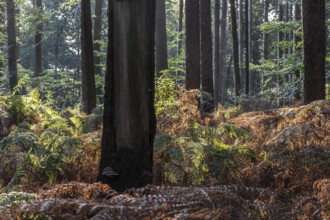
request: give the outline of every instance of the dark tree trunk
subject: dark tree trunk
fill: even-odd
[[[5,1],[3,0],[1,0],[0,3],[0,37],[0,81],[3,76],[4,70],[4,41],[5,27],[2,25],[5,24],[5,4],[4,6]],[[1,84],[1,80],[0,82]]]
[[[102,147],[99,180],[109,184],[114,189],[120,191],[133,187],[142,187],[152,182],[152,172],[153,142],[156,128],[156,124],[154,108],[154,66],[155,0],[113,1],[109,0],[109,43],[108,52],[105,94],[104,117],[104,125],[102,141]],[[111,175],[111,172],[104,171],[115,171],[120,175]]]
[[[266,60],[268,59],[269,47],[269,34],[267,34],[264,30],[263,32],[263,59]],[[269,0],[264,0],[264,23],[267,23],[269,20],[268,16],[269,6]]]
[[[278,10],[279,16],[278,21],[280,22],[284,20],[284,9],[281,1],[279,1],[278,4]],[[278,45],[277,48],[277,61],[279,64],[279,60],[283,57],[283,48],[282,48]],[[281,31],[278,32],[278,37],[277,42],[278,44],[281,43],[284,39],[284,33]]]
[[[301,47],[298,46],[299,42],[303,41],[302,40],[299,34],[294,33],[293,39],[294,41],[294,46],[293,48],[294,52],[299,54],[299,57],[301,57],[302,53]],[[299,21],[301,21],[301,5],[297,3],[296,3],[294,7],[294,20]],[[295,99],[297,100],[301,100],[301,88],[299,88],[296,93],[295,95]],[[295,80],[299,80],[301,74],[299,70],[296,70],[294,76],[295,74]]]
[[[12,0],[6,0],[7,12],[7,24],[8,44],[8,60],[9,80],[9,84],[11,92],[13,92],[18,83],[17,70],[17,54],[16,44],[17,46],[16,39],[16,27],[15,12],[15,8],[14,1]]]
[[[200,89],[200,39],[199,22],[200,24],[199,17],[199,0],[187,0],[186,3],[186,90],[196,89]]]
[[[182,48],[182,34],[181,34],[183,26],[183,14],[184,4],[183,0],[179,0],[179,9],[178,26],[178,32],[179,36],[177,50],[177,54],[179,57],[180,53],[180,52]]]
[[[211,28],[212,24],[211,13],[211,0],[200,0],[200,21],[201,43],[201,69],[202,87],[202,91],[204,91],[210,93],[213,97],[213,68],[212,61],[213,63],[212,44],[212,32]]]
[[[15,0],[13,0],[15,5],[15,19],[16,23],[15,21],[16,27],[16,38],[19,39],[20,39],[20,28],[18,24],[20,23],[20,17],[21,17],[20,13],[20,9],[18,4],[15,4]],[[16,40],[16,58],[17,62],[19,61],[20,57],[20,42]]]
[[[167,47],[167,43],[166,22],[166,15],[165,0],[156,0],[156,37],[155,35],[156,42],[155,40],[156,48],[156,73],[158,76],[161,75],[161,71],[168,69],[168,62]]]
[[[253,1],[251,0],[249,0],[248,5],[248,18],[249,22],[248,23],[248,41],[247,45],[248,49],[248,59],[249,63],[254,62],[255,62],[252,55],[252,35],[253,13]],[[255,83],[257,79],[256,74],[253,70],[250,70],[250,64],[248,69],[249,73],[249,89],[250,95],[254,95],[257,87],[256,88],[256,83]]]
[[[179,57],[181,53],[182,46],[183,34],[182,36],[183,22],[183,14],[184,4],[183,0],[179,0],[179,10],[178,23],[178,27],[177,32],[179,36],[178,38],[177,47],[177,56]],[[177,68],[176,73],[176,83],[175,81],[176,89],[178,85],[178,81],[179,71]]]
[[[238,41],[237,21],[236,15],[236,11],[235,0],[230,0],[231,11],[232,27],[232,32],[233,52],[233,61],[234,67],[235,87],[235,95],[236,97],[240,95],[241,91],[241,84],[239,66],[239,60]]]
[[[34,77],[37,77],[41,75],[42,71],[42,22],[41,24],[42,16],[42,0],[35,0],[35,7],[37,15],[37,22],[35,37],[35,55],[34,64],[35,62],[34,69]]]
[[[248,95],[249,95],[250,89],[250,74],[249,70],[250,58],[250,51],[249,44],[250,41],[249,36],[249,23],[251,22],[249,19],[249,0],[245,0],[245,44],[246,48],[245,65],[245,94]]]
[[[312,1],[308,0],[303,0],[302,3],[303,18],[304,54],[304,102],[308,103],[315,100],[324,99],[325,97],[325,0],[316,0]]]
[[[293,5],[288,3],[288,1],[285,6],[285,22],[287,23],[291,21],[291,5]],[[285,35],[285,39],[288,43],[291,39],[291,32],[286,32]],[[285,53],[286,55],[290,55],[291,53],[291,48],[289,47],[285,49]]]
[[[94,27],[94,51],[95,75],[102,75],[101,58],[99,54],[101,51],[101,42],[100,42],[102,38],[102,14],[103,0],[96,0],[95,3],[95,8]],[[97,93],[99,96],[102,92],[102,88],[97,88]]]
[[[220,52],[219,56],[220,64],[220,82],[221,80],[219,91],[220,89],[221,95],[221,104],[224,104],[226,101],[227,88],[226,79],[226,56],[227,44],[226,40],[227,36],[227,19],[228,5],[227,0],[222,0],[221,8],[220,35]]]
[[[93,44],[92,29],[92,25],[90,4],[90,0],[81,0],[81,59],[82,61],[81,66],[82,72],[81,76],[82,80],[82,108],[85,113],[90,114],[92,109],[96,107],[96,91],[95,84],[94,65]]]
[[[241,83],[241,89],[245,88],[244,87],[245,81],[245,74],[244,65],[245,67],[244,61],[244,57],[245,41],[244,34],[245,36],[244,19],[243,0],[237,0],[238,4],[238,15],[237,13],[238,19],[238,39],[239,63],[239,67]]]
[[[218,108],[219,96],[220,73],[220,35],[220,0],[215,0],[214,3],[214,102],[216,110]]]

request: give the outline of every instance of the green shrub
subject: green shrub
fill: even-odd
[[[157,136],[155,142],[155,155],[162,158],[163,166],[163,174],[164,182],[168,184],[201,185],[212,182],[220,183],[227,182],[236,178],[241,170],[246,164],[256,160],[255,152],[248,148],[240,146],[230,146],[223,143],[221,139],[224,135],[228,135],[232,138],[237,140],[236,144],[240,138],[250,138],[249,133],[235,127],[229,124],[223,124],[218,127],[209,127],[200,125],[195,121],[191,120],[185,137],[180,137],[174,140],[168,135],[162,134]]]
[[[175,91],[175,83],[173,79],[172,79],[167,71],[164,71],[161,76],[156,79],[155,94],[155,108],[157,117],[161,112],[171,108],[175,103],[176,94]]]

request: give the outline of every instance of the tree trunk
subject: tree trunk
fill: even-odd
[[[94,59],[95,67],[94,71],[95,75],[102,75],[101,58],[99,54],[100,54],[101,50],[101,42],[100,42],[102,38],[102,14],[103,0],[96,0],[95,3],[95,8],[94,27],[94,37],[93,35],[94,41]],[[97,93],[99,96],[102,92],[102,88],[97,88]]]
[[[15,8],[14,1],[12,0],[6,0],[7,12],[7,24],[8,44],[8,60],[9,80],[9,84],[11,92],[13,92],[18,83],[17,70],[17,62],[16,57],[17,59],[17,55],[16,44],[17,46],[16,39],[16,27],[15,12]]]
[[[263,59],[266,60],[268,59],[269,47],[269,34],[267,34],[264,30],[263,32]],[[269,20],[268,16],[269,6],[269,0],[264,0],[264,23],[267,23]]]
[[[215,0],[214,3],[214,102],[216,110],[218,108],[219,96],[220,73],[220,44],[219,46],[220,40],[220,0]]]
[[[241,82],[241,87],[243,90],[245,82],[244,59],[245,39],[244,37],[245,33],[244,22],[244,18],[243,1],[246,1],[244,0],[238,0],[239,11],[238,14],[238,31],[239,29],[238,35],[238,39],[239,63],[239,67]]]
[[[302,0],[303,22],[304,61],[304,102],[308,103],[315,100],[324,99],[325,97],[325,0],[316,0],[312,1],[308,0]]]
[[[105,92],[104,119],[99,179],[101,181],[109,184],[114,190],[121,191],[133,187],[142,187],[152,182],[152,171],[153,143],[156,127],[154,105],[154,69],[155,11],[155,0],[115,1],[109,0],[109,41]]]
[[[0,81],[3,76],[4,70],[4,42],[5,26],[4,28],[5,20],[5,9],[4,5],[5,1],[3,0],[1,0],[0,3]],[[2,83],[1,80],[0,83]]]
[[[224,104],[226,101],[227,88],[226,81],[226,57],[227,41],[226,43],[227,37],[227,28],[226,30],[227,24],[227,17],[228,7],[227,0],[222,0],[221,12],[220,37],[220,52],[219,56],[220,68],[220,82],[221,80],[219,91],[220,89],[221,95],[221,104]]]
[[[34,69],[34,77],[37,77],[41,75],[42,71],[42,22],[41,24],[42,18],[42,0],[35,0],[35,8],[37,15],[37,22],[35,36],[35,55],[34,64],[35,62]]]
[[[165,0],[156,0],[156,37],[155,35],[156,42],[155,40],[156,46],[156,73],[159,77],[161,75],[161,71],[169,69],[168,68],[168,62],[167,47],[167,43],[166,22],[166,17]]]
[[[283,21],[284,17],[284,11],[283,6],[280,0],[278,3],[279,18],[278,19],[279,22]],[[277,61],[279,65],[279,61],[283,56],[283,49],[278,45],[277,48]],[[284,33],[281,31],[278,32],[278,37],[277,42],[278,44],[281,43],[284,39]]]
[[[179,57],[180,53],[180,52],[182,48],[182,34],[181,34],[183,26],[183,14],[184,4],[183,0],[179,0],[179,9],[178,26],[178,31],[177,31],[179,35],[177,50],[177,54]]]
[[[200,0],[200,21],[201,43],[201,69],[202,87],[202,91],[204,91],[210,93],[213,97],[213,72],[212,61],[213,63],[212,54],[212,33],[211,26],[212,22],[211,15],[211,0]]]
[[[250,51],[249,44],[250,46],[249,31],[249,23],[251,22],[249,19],[249,0],[245,0],[245,44],[246,48],[245,65],[245,94],[248,95],[249,95],[250,89],[250,77],[249,73],[250,55]]]
[[[81,66],[82,72],[81,76],[82,80],[82,107],[83,111],[87,114],[91,113],[92,109],[96,107],[96,91],[95,84],[94,65],[93,44],[92,29],[92,25],[90,4],[90,0],[81,0],[81,59],[82,61]]]
[[[19,61],[20,57],[20,27],[18,24],[20,23],[20,17],[21,17],[20,13],[20,9],[18,4],[15,4],[15,0],[12,1],[14,1],[15,9],[15,19],[16,23],[15,21],[16,27],[16,58],[17,62]]]
[[[293,40],[294,40],[294,44],[293,51],[296,53],[300,54],[300,58],[302,54],[302,51],[300,47],[298,47],[298,45],[302,40],[299,34],[294,33]],[[296,3],[294,7],[294,20],[299,21],[301,21],[301,5],[297,3]],[[295,95],[295,99],[297,100],[301,100],[301,90],[300,86]],[[301,74],[299,70],[296,70],[294,76],[295,74],[295,80],[299,80]]]
[[[255,61],[252,56],[252,27],[253,19],[252,15],[253,1],[251,0],[249,0],[248,5],[248,21],[249,19],[248,26],[248,44],[247,42],[248,50],[248,57],[249,63],[255,62]],[[249,89],[250,95],[252,95],[256,94],[256,90],[257,86],[256,87],[257,81],[256,83],[257,79],[255,71],[251,71],[249,67],[248,69],[249,73]],[[250,68],[250,65],[249,66]]]
[[[184,4],[183,0],[179,0],[179,8],[178,25],[177,34],[178,34],[177,51],[177,57],[179,57],[181,53],[182,46],[183,34],[182,36],[183,20],[183,14]],[[178,81],[179,71],[177,68],[176,72],[176,76],[175,83],[176,89],[178,85]]]
[[[233,51],[233,55],[235,83],[235,97],[240,96],[241,90],[241,84],[239,66],[239,60],[238,41],[237,21],[236,15],[236,11],[235,0],[230,0],[231,11],[232,25],[232,33]]]
[[[186,3],[186,90],[196,89],[200,89],[200,37],[199,22],[200,24],[199,17],[199,0],[187,0]]]

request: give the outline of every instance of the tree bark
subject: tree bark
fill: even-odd
[[[96,0],[95,3],[95,8],[94,27],[94,34],[93,39],[94,37],[94,59],[95,67],[94,71],[95,75],[102,75],[101,58],[99,54],[101,51],[101,44],[100,42],[102,38],[102,14],[103,0]],[[102,88],[97,88],[97,93],[99,96],[102,92]]]
[[[116,1],[109,0],[109,41],[105,93],[104,116],[104,123],[100,167],[99,180],[109,184],[114,190],[121,191],[133,187],[142,187],[152,182],[152,171],[153,143],[156,127],[155,111],[153,106],[154,102],[154,72],[155,18],[155,11],[156,9],[154,0]],[[105,168],[115,171],[119,175],[105,175]]]
[[[278,3],[278,10],[279,16],[278,20],[279,22],[283,21],[284,17],[284,9],[282,4],[280,0]],[[279,65],[279,61],[283,56],[283,50],[278,44],[277,49],[277,61]],[[280,44],[284,39],[284,33],[281,31],[278,32],[278,36],[277,43]]]
[[[250,76],[249,72],[250,56],[250,49],[249,44],[250,46],[249,31],[249,23],[251,22],[249,19],[249,0],[245,0],[245,43],[246,51],[245,49],[246,54],[245,59],[245,93],[248,97],[250,90]]]
[[[219,56],[220,64],[220,82],[221,80],[219,91],[220,89],[221,95],[221,104],[224,104],[226,101],[227,88],[226,81],[226,59],[227,41],[226,43],[227,37],[227,17],[228,7],[227,0],[222,0],[221,9],[221,15],[220,34],[220,52]]]
[[[304,52],[304,102],[309,103],[315,100],[324,99],[325,97],[325,29],[325,0],[317,0],[313,1],[307,0],[302,0],[303,22],[303,30]]]
[[[202,87],[202,91],[204,91],[210,93],[213,97],[213,68],[212,61],[213,63],[212,44],[212,32],[211,28],[212,24],[211,13],[211,0],[200,0],[200,21],[201,43],[201,69]]]
[[[220,0],[215,0],[214,3],[214,102],[216,110],[218,108],[219,96],[220,73],[220,25]]]
[[[252,56],[252,35],[253,13],[253,2],[254,1],[250,0],[248,2],[248,21],[249,19],[248,26],[248,44],[247,42],[248,50],[248,59],[249,63],[255,62]],[[254,95],[256,90],[256,86],[254,85],[258,84],[256,82],[257,78],[255,72],[251,71],[250,68],[250,64],[248,69],[249,73],[249,89],[250,95]]]
[[[6,1],[2,0],[0,2],[0,81],[3,76],[4,70],[4,43],[5,25],[4,27],[5,21],[5,2]],[[1,80],[0,82],[1,84]]]
[[[266,60],[268,59],[269,47],[269,34],[267,34],[264,30],[263,32],[263,59]],[[264,23],[267,23],[269,20],[268,16],[270,15],[268,15],[269,7],[269,0],[264,0]]]
[[[15,9],[15,5],[13,0],[6,0],[7,12],[7,24],[8,44],[8,60],[9,80],[9,84],[11,92],[13,92],[18,83],[17,70],[17,52],[16,45],[17,47],[16,38],[16,28]]]
[[[199,17],[199,0],[187,0],[186,3],[186,90],[196,89],[200,89],[200,37],[199,22],[200,24]]]
[[[181,32],[182,32],[183,24],[183,14],[184,4],[183,0],[179,0],[179,10],[178,25],[178,29],[177,31],[179,35],[177,50],[177,54],[179,57],[180,53],[180,52],[182,48],[182,40],[183,38]]]
[[[177,34],[178,34],[177,51],[177,57],[179,57],[181,53],[182,46],[183,34],[182,36],[183,20],[183,16],[184,2],[183,0],[179,0],[179,8],[178,25]],[[178,83],[178,79],[179,73],[180,75],[178,68],[176,71],[176,76],[175,85],[177,89]]]
[[[294,53],[297,53],[301,55],[299,56],[301,59],[302,52],[301,47],[298,46],[298,45],[302,40],[300,36],[295,31],[293,38],[294,42],[294,46],[293,49]],[[301,4],[297,3],[296,3],[294,7],[294,20],[299,21],[301,21]],[[295,99],[297,100],[301,100],[301,88],[299,88],[295,95]],[[295,80],[299,80],[301,76],[300,76],[301,74],[299,70],[296,70],[294,76],[295,74]]]
[[[241,90],[241,84],[239,66],[239,60],[238,41],[237,21],[236,15],[236,11],[235,0],[230,0],[231,13],[232,25],[232,32],[233,52],[233,57],[235,85],[235,97],[240,96]]]
[[[92,28],[91,11],[90,4],[90,0],[81,0],[81,59],[82,61],[81,66],[82,72],[81,76],[82,80],[82,107],[83,111],[87,114],[91,113],[92,109],[96,107],[96,90],[95,85],[94,64],[93,45]]]
[[[244,17],[243,2],[246,0],[238,0],[238,15],[237,13],[238,19],[238,48],[239,54],[239,67],[241,82],[241,86],[242,90],[244,88],[245,80],[245,76],[244,65],[245,67],[244,60],[244,55],[245,43],[245,39],[244,35],[245,35],[244,21]]]
[[[37,20],[35,36],[35,55],[34,64],[35,62],[34,69],[34,77],[37,77],[41,75],[42,71],[42,33],[43,29],[41,21],[42,21],[42,0],[35,0],[35,8],[37,15]]]
[[[20,57],[20,36],[21,38],[20,33],[20,26],[18,25],[20,22],[20,17],[21,17],[20,13],[20,9],[18,4],[15,4],[15,0],[12,1],[14,1],[15,9],[16,31],[16,58],[17,62],[19,61]]]
[[[169,69],[168,68],[168,62],[167,47],[167,43],[166,22],[166,15],[165,0],[156,0],[156,37],[155,35],[156,42],[155,40],[156,46],[156,73],[159,77],[161,75],[161,71]]]

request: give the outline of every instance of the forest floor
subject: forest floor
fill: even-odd
[[[41,184],[42,180],[34,177],[32,168],[26,168],[32,174],[22,176],[18,184],[8,187],[17,173],[15,170],[20,162],[19,157],[11,152],[0,151],[0,187],[4,191],[0,195],[0,219],[277,219],[330,219],[330,100],[319,101],[306,105],[269,110],[245,112],[244,107],[222,108],[211,114],[201,114],[198,108],[198,92],[193,91],[180,94],[178,100],[158,114],[158,132],[155,142],[155,184],[141,189],[130,189],[123,193],[117,193],[104,184],[92,183],[96,176],[100,150],[101,126],[96,119],[94,131],[78,136],[85,145],[81,148],[83,156],[77,158],[73,161],[60,163],[61,170],[54,179],[61,184]],[[252,111],[253,104],[259,110],[261,100],[252,100],[248,105]]]

